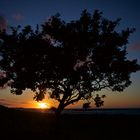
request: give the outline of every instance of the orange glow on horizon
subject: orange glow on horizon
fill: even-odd
[[[34,93],[29,90],[26,90],[23,95],[18,96],[10,93],[10,89],[4,89],[0,91],[0,105],[3,105],[7,107],[16,108],[36,108],[36,109],[43,108],[39,106],[39,103],[46,103],[47,106],[46,107],[47,109],[53,107],[57,107],[59,103],[53,99],[51,99],[46,96],[46,97],[43,101],[39,102],[33,100]],[[104,94],[108,97],[104,98],[104,106],[101,108],[140,108],[140,96],[138,88],[137,91],[135,88],[135,91],[130,88],[131,89],[126,90],[122,93],[114,93],[107,91],[109,92],[103,91],[102,91],[98,93],[102,95]],[[65,108],[82,108],[83,102],[81,101],[77,102],[79,103],[75,103],[68,106]],[[93,107],[91,108],[96,108],[96,107],[93,101],[91,105]]]
[[[38,103],[38,107],[36,108],[45,109],[49,109],[50,108],[50,104],[45,102],[38,102],[37,105]]]

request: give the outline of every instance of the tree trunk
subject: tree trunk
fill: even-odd
[[[58,108],[56,109],[56,113],[55,111],[57,117],[58,117],[62,114],[61,113],[67,105],[66,104],[65,102],[69,95],[69,90],[65,91],[65,93],[62,99],[59,104]]]
[[[60,102],[60,103],[57,109],[56,110],[55,115],[56,113],[56,117],[58,117],[62,114],[61,113],[63,110],[65,106],[64,103]]]

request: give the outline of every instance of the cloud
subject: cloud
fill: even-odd
[[[17,14],[13,14],[12,17],[15,21],[19,21],[18,22],[23,20],[24,18],[24,16],[19,13],[15,13]]]
[[[6,99],[0,99],[0,102],[3,102],[4,101],[5,103]]]
[[[3,30],[7,28],[7,21],[3,15],[0,15],[0,30]]]
[[[129,50],[132,51],[140,51],[140,42],[138,42],[134,44],[129,47]]]
[[[23,104],[25,105],[28,104],[31,104],[27,101],[23,101],[18,103]]]
[[[27,106],[31,104],[27,101],[18,101],[10,100],[2,98],[0,100],[0,105],[6,106],[9,107],[14,107]]]
[[[0,105],[2,105],[7,106],[7,107],[12,105],[13,104],[9,102],[9,100],[4,99],[0,99]]]

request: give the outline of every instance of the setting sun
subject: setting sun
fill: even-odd
[[[39,104],[38,102],[38,107],[42,109],[46,109],[50,108],[50,105],[48,103],[40,102]]]

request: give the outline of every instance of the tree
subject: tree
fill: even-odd
[[[83,110],[87,110],[91,107],[90,104],[92,103],[88,102],[87,103],[83,103]]]
[[[100,107],[103,106],[104,102],[102,99],[103,98],[105,98],[105,95],[102,95],[100,98],[99,94],[96,94],[96,97],[94,99],[96,107]]]
[[[18,26],[17,28],[12,28],[12,32],[11,34],[1,30],[0,37],[0,65],[1,73],[5,73],[0,77],[0,85],[3,86],[8,82],[12,93],[19,95],[27,88],[32,90],[35,94],[34,98],[38,101],[43,99],[47,92],[51,98],[56,99],[59,103],[56,113],[59,115],[64,108],[69,105],[79,101],[80,100],[87,100],[91,99],[95,92],[105,89],[110,89],[113,91],[122,91],[131,84],[130,76],[132,72],[139,71],[140,67],[137,63],[137,60],[128,60],[127,56],[127,47],[129,35],[134,32],[135,28],[129,28],[119,31],[116,28],[121,20],[119,19],[113,21],[103,18],[102,13],[97,10],[92,14],[84,10],[79,19],[68,23],[63,21],[58,14],[52,17],[42,25],[40,31],[38,24],[34,31],[31,26],[27,26],[22,29]]]

